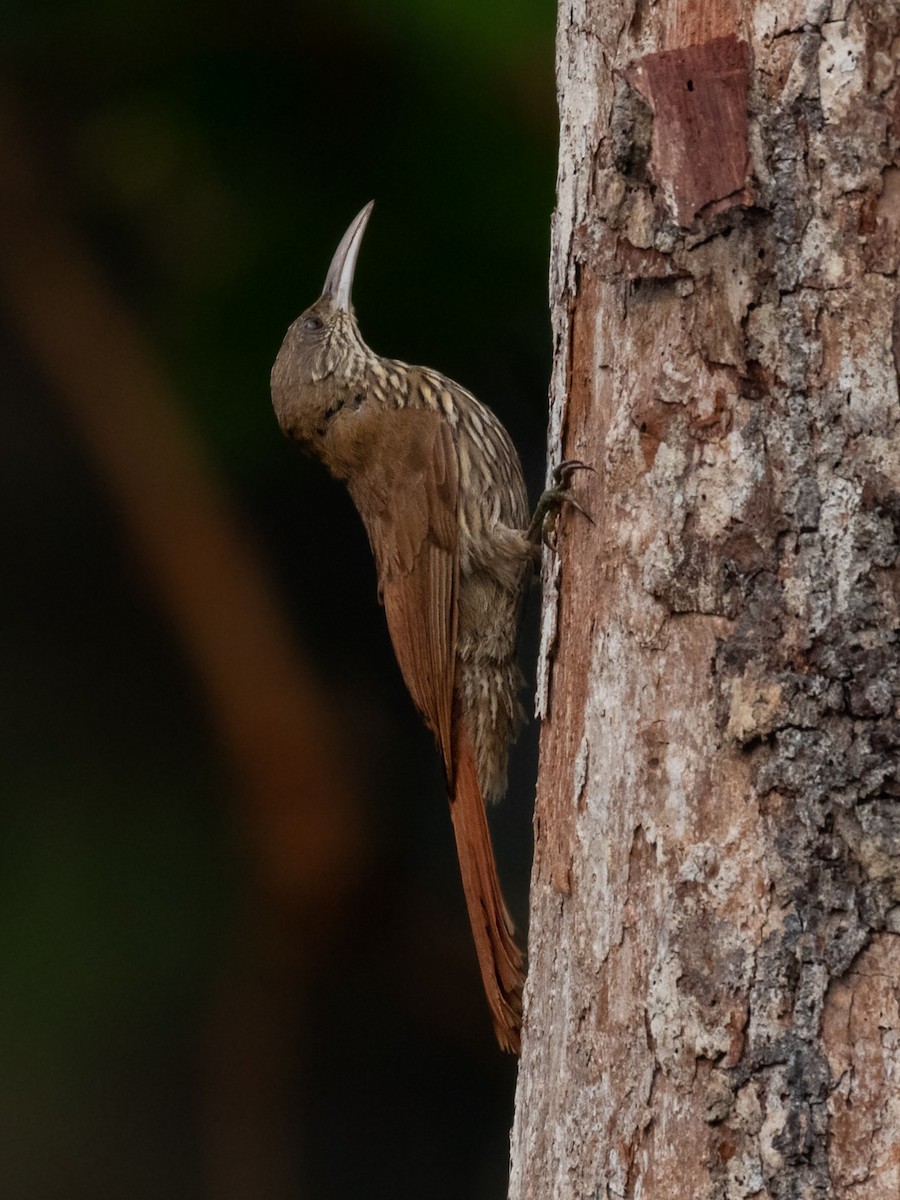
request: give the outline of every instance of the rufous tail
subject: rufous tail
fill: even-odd
[[[523,955],[514,938],[515,930],[501,893],[487,820],[470,739],[461,720],[456,719],[454,733],[454,774],[450,805],[465,897],[484,988],[491,1011],[495,1033],[502,1049],[516,1054],[520,1051],[523,975]]]

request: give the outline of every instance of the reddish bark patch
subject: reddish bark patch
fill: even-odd
[[[873,1198],[897,1194],[897,1180],[900,1175],[900,1146],[897,1139],[900,1111],[891,1082],[897,1055],[896,1031],[900,1017],[900,938],[884,933],[875,936],[844,978],[833,981],[827,995],[822,1022],[824,1046],[834,1082],[828,1101],[829,1126],[828,1155],[832,1182],[841,1193]]]
[[[633,245],[627,238],[617,237],[614,243],[603,241],[599,246],[592,244],[590,253],[597,270],[608,278],[622,278],[630,281],[649,280],[671,280],[690,277],[690,272],[675,265],[671,255],[664,254],[653,248],[644,248]]]
[[[749,181],[750,162],[748,132],[749,47],[731,34],[698,45],[647,55],[628,68],[624,77],[649,102],[654,114],[650,170],[663,192],[670,211],[681,228],[692,228],[698,220],[753,201]]]
[[[900,167],[886,167],[882,176],[882,188],[880,194],[870,192],[863,203],[859,224],[859,233],[865,237],[864,261],[867,269],[887,274],[895,274],[900,267]]]
[[[638,429],[641,449],[648,472],[653,467],[660,444],[665,441],[671,426],[684,414],[681,406],[661,401],[653,397],[649,397],[637,404],[631,415],[632,424]]]

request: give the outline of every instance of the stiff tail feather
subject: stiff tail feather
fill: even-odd
[[[454,773],[450,804],[465,897],[484,988],[491,1011],[495,1033],[502,1049],[518,1054],[520,1049],[523,977],[523,955],[514,938],[515,929],[502,896],[471,741],[460,719],[454,722]]]

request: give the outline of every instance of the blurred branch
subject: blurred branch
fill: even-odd
[[[354,784],[343,764],[334,715],[308,673],[263,567],[179,410],[174,388],[132,318],[112,292],[35,161],[14,100],[0,88],[0,299],[41,372],[70,411],[112,495],[128,536],[183,642],[206,692],[217,732],[235,767],[246,830],[254,847],[259,900],[245,917],[236,959],[214,1006],[208,1103],[210,1193],[219,1198],[292,1195],[296,1132],[288,1126],[298,1017],[298,979],[359,874],[362,849]]]
[[[82,241],[51,198],[53,194],[32,160],[14,102],[0,91],[0,296],[39,369],[69,408],[115,500],[127,532],[174,623],[203,683],[221,739],[234,760],[244,794],[252,805],[252,825],[265,883],[292,905],[319,907],[341,892],[359,850],[355,803],[328,703],[309,676],[265,572],[178,407],[173,386],[147,346],[136,323],[110,291]]]

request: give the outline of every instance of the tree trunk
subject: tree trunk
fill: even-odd
[[[515,1116],[511,1194],[514,1199],[811,1197],[886,1200],[900,1196],[900,629],[898,396],[900,219],[898,64],[900,9],[892,0],[569,0],[560,10],[558,69],[562,134],[551,282],[555,343],[551,435],[555,454],[594,464],[576,483],[597,524],[570,512],[561,524],[558,562],[547,581],[539,706],[543,711],[525,1032]]]

